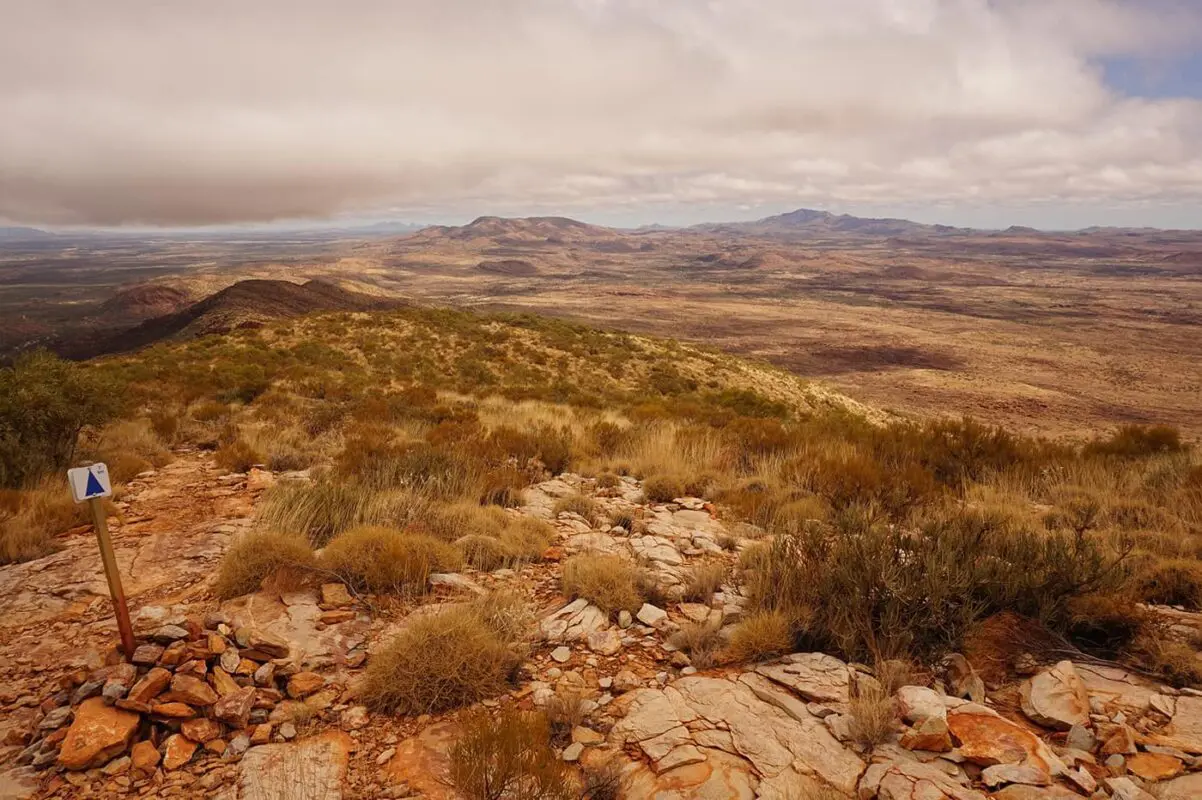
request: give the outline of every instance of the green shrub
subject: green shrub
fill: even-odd
[[[115,416],[125,395],[95,371],[63,360],[45,350],[38,350],[18,356],[11,367],[0,368],[0,488],[18,489],[30,486],[49,473],[62,471],[73,464],[80,432],[87,426],[99,426]]]
[[[748,588],[758,608],[782,610],[788,616],[804,615],[810,621],[805,633],[819,647],[856,660],[888,658],[904,655],[931,656],[957,645],[968,628],[982,616],[1008,610],[1064,628],[1072,598],[1118,584],[1123,577],[1116,558],[1107,554],[1099,542],[1088,536],[1016,527],[1012,518],[963,509],[949,509],[929,517],[918,534],[876,524],[853,534],[831,535],[821,530],[776,538],[765,561],[752,573]]]

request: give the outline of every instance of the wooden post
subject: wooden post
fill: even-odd
[[[123,650],[127,660],[131,660],[136,646],[126,601],[117,564],[108,531],[106,516],[101,498],[91,498],[89,503],[104,568],[114,607]]]

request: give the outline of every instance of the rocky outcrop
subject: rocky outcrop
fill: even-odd
[[[1028,718],[1043,726],[1067,731],[1074,725],[1088,725],[1090,711],[1089,696],[1084,683],[1078,675],[1071,661],[1062,661],[1050,669],[1041,672],[1022,684],[1022,708]]]

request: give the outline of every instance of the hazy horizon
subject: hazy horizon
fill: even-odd
[[[619,227],[754,219],[802,207],[992,230],[1018,225],[1061,231],[1093,226],[1198,228],[1202,194],[1202,4],[1185,0],[750,0],[514,0],[503,5],[487,0],[354,0],[336,5],[310,0],[165,4],[139,0],[107,5],[76,0],[2,0],[9,24],[0,29],[0,224],[140,229],[399,221],[463,223],[477,216],[561,215]]]

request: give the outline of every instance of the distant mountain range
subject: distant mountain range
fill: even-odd
[[[1075,231],[1050,231],[1015,225],[1003,230],[966,228],[937,224],[926,224],[898,218],[868,218],[804,208],[752,221],[707,223],[677,227],[651,224],[632,229],[620,229],[591,224],[560,216],[515,217],[482,216],[465,225],[440,225],[426,226],[398,221],[386,221],[360,225],[317,224],[309,227],[269,228],[230,228],[226,234],[219,230],[173,231],[145,234],[157,238],[194,237],[219,238],[226,236],[285,237],[302,233],[324,236],[365,237],[414,236],[423,238],[468,241],[475,239],[492,239],[513,244],[539,242],[558,244],[635,235],[698,232],[719,235],[897,237],[985,234],[999,236],[1092,235],[1131,235],[1165,233],[1163,229],[1094,226]],[[0,227],[0,243],[36,243],[92,237],[117,236],[138,238],[136,234],[120,230],[58,233],[30,227]]]

